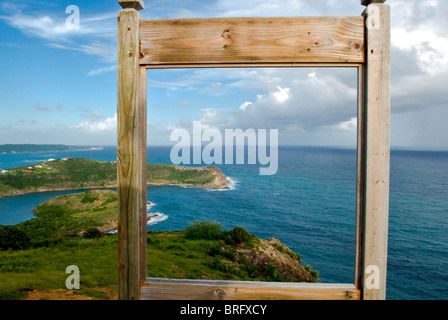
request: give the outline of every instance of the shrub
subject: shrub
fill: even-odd
[[[103,235],[101,231],[97,228],[93,227],[89,227],[82,236],[86,239],[95,239],[99,238]]]
[[[195,221],[194,223],[189,225],[186,229],[185,237],[188,239],[197,240],[218,240],[222,238],[223,234],[222,229],[222,225],[211,221]]]
[[[276,263],[270,262],[268,264],[263,267],[265,274],[266,272],[265,276],[267,281],[281,282],[285,280],[284,279],[281,273],[277,268],[275,264]]]
[[[313,283],[314,282],[317,282],[319,279],[319,273],[318,271],[312,270],[311,266],[307,265],[305,266],[305,270],[309,272],[312,278]]]
[[[245,278],[251,279],[255,279],[260,276],[260,271],[259,269],[254,263],[243,256],[239,258],[238,262],[240,270],[240,277]]]
[[[243,244],[253,248],[254,244],[255,236],[244,229],[244,228],[237,226],[233,228],[233,229],[226,233],[225,238],[226,243],[230,244],[231,245],[236,245]]]
[[[211,256],[213,256],[211,257],[220,256],[230,261],[235,261],[236,257],[236,251],[232,248],[227,248],[223,246],[222,247],[222,243],[215,243],[211,245],[210,246],[207,253]]]
[[[14,226],[4,225],[0,225],[0,249],[5,250],[11,249],[13,250],[22,249],[22,250],[27,248],[30,246],[31,240],[23,231]]]
[[[315,270],[311,270],[310,273],[312,277],[313,281],[312,279],[313,282],[318,282],[319,278],[319,272]]]
[[[82,200],[81,199],[81,203],[92,203],[98,200],[99,198],[99,196],[91,193],[92,192],[86,192]]]

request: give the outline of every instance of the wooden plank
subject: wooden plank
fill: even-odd
[[[140,27],[141,49],[141,55],[140,64],[145,65],[160,65],[231,64],[242,64],[249,63],[266,64],[285,63],[294,64],[303,62],[312,63],[364,63],[364,19],[360,17],[294,17],[292,18],[230,18],[194,19],[143,20]]]
[[[365,81],[365,101],[367,110],[366,121],[366,176],[365,187],[366,191],[365,204],[363,262],[363,299],[385,299],[386,293],[387,249],[388,225],[390,153],[390,9],[389,5],[371,4],[366,9],[367,18],[372,22],[367,30],[367,47]]]
[[[140,67],[139,82],[139,111],[138,109],[139,117],[139,189],[140,195],[139,193],[140,223],[140,272],[140,280],[142,281],[146,280],[147,274],[147,69],[144,67]]]
[[[139,143],[140,139],[138,105],[139,89],[139,13],[131,9],[126,9],[119,12],[118,19],[117,91],[118,95],[117,107],[118,127],[117,131],[118,147],[117,162],[118,186],[117,190],[118,204],[118,295],[119,299],[133,300],[138,299],[139,289],[139,259],[140,223],[139,200]]]
[[[357,142],[357,189],[356,212],[356,242],[355,265],[355,286],[358,288],[362,288],[362,280],[363,258],[362,253],[364,233],[365,201],[365,194],[366,154],[366,114],[365,91],[366,86],[365,81],[365,65],[360,65],[358,69],[358,91]]]
[[[144,65],[142,65],[148,69],[178,69],[201,68],[356,68],[362,65],[361,63],[255,63],[247,62],[249,63],[227,64],[180,64]]]
[[[150,279],[146,279],[148,280],[141,285],[140,300],[359,300],[360,296],[359,292],[354,285],[348,284],[292,283],[255,282],[235,281],[201,280]]]

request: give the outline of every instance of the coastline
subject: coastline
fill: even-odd
[[[99,161],[87,158],[64,158],[55,160],[54,159],[30,165],[4,170],[0,174],[0,198],[10,196],[47,192],[78,190],[109,189],[118,188],[116,161]],[[213,166],[199,167],[188,167],[160,164],[148,164],[147,186],[161,186],[166,185],[185,186],[209,189],[227,189],[231,183],[219,168]]]
[[[0,153],[1,155],[8,154],[12,154],[35,153],[58,152],[72,152],[95,151],[99,151],[104,150],[104,146],[91,146],[93,147],[88,146],[84,147],[80,146],[72,146],[60,145],[59,149],[33,150],[16,151],[16,150],[5,151],[1,151]],[[8,146],[9,148],[13,148],[15,146],[20,146],[22,145],[10,144],[12,145],[7,144],[5,145],[0,145],[0,148]],[[52,146],[54,145],[29,145],[37,148],[40,147]]]
[[[48,192],[71,191],[78,191],[82,192],[88,190],[112,190],[117,188],[116,184],[115,186],[90,187],[78,188],[55,188],[41,189],[27,192],[23,192],[8,194],[0,195],[0,199],[6,197],[11,197],[24,195],[31,194],[35,194]],[[168,186],[189,187],[214,190],[231,190],[232,181],[226,177],[227,182],[226,186],[217,187],[195,184],[178,184],[158,182],[148,182],[146,186]]]

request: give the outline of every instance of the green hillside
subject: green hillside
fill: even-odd
[[[117,183],[117,162],[100,161],[84,158],[73,158],[71,159],[57,159],[26,166],[0,171],[0,196],[15,195],[20,194],[46,191],[97,188],[109,188],[116,187]],[[148,164],[147,173],[147,179],[148,185],[162,185],[166,184],[187,185],[192,185],[200,187],[221,188],[227,187],[228,181],[219,169],[215,167],[191,168],[170,165],[156,164]]]
[[[87,298],[115,299],[117,290],[117,235],[99,231],[105,226],[107,230],[116,223],[116,214],[117,204],[115,192],[110,190],[94,190],[55,198],[40,204],[34,211],[36,218],[13,226],[0,226],[0,299],[16,299],[28,297],[32,299],[56,299]],[[318,273],[306,265],[302,265],[300,255],[292,251],[278,240],[272,238],[263,240],[237,226],[230,230],[223,230],[220,224],[207,221],[196,221],[187,226],[185,230],[177,231],[149,231],[147,237],[148,277],[180,279],[201,279],[263,281],[312,282],[318,281]],[[81,290],[69,290],[65,289],[66,269],[70,265],[79,266],[81,278]]]

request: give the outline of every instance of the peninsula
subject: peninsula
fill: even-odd
[[[102,147],[76,146],[70,146],[59,144],[5,144],[0,146],[0,154],[13,153],[37,152],[48,152],[69,151],[78,151],[97,150],[101,150],[104,148]]]
[[[115,188],[117,184],[117,161],[99,161],[86,158],[65,158],[63,159],[50,159],[44,162],[0,171],[0,197],[30,193],[50,191],[84,189]],[[160,164],[148,164],[147,171],[147,185],[186,185],[204,188],[219,189],[229,188],[229,182],[221,170],[216,167],[188,167]]]

